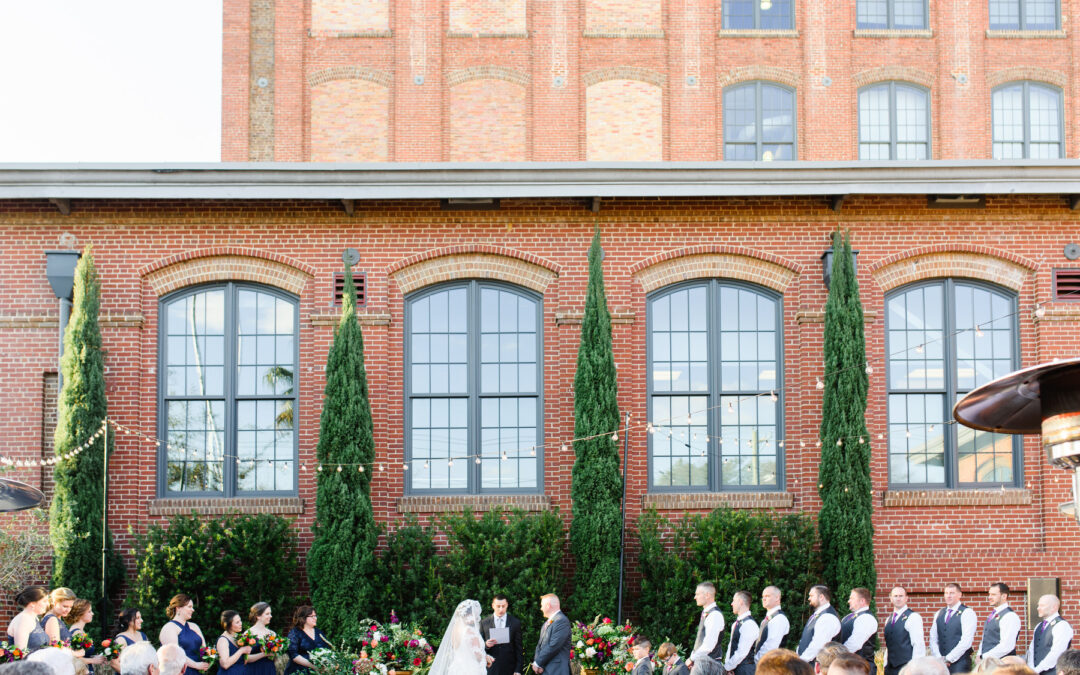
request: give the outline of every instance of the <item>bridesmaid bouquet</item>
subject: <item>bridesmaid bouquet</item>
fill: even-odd
[[[218,651],[212,647],[206,646],[200,647],[200,656],[201,660],[213,666],[218,660]]]
[[[268,634],[257,640],[264,653],[269,654],[275,654],[282,653],[288,650],[290,643],[288,638],[283,636],[272,634]]]
[[[23,659],[27,656],[22,650],[12,645],[10,645],[5,641],[0,641],[0,664],[18,661]]]
[[[236,637],[236,643],[239,649],[246,646],[251,646],[253,653],[260,644],[260,638],[258,637],[249,629]],[[247,658],[247,655],[245,655],[245,662]]]
[[[73,650],[83,650],[92,648],[94,644],[93,640],[85,633],[81,631],[77,631],[72,634],[69,640],[70,648]]]
[[[125,642],[117,640],[117,641],[106,639],[101,641],[101,655],[103,655],[107,661],[118,659],[123,648]]]

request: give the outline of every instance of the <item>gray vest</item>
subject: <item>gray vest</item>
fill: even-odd
[[[696,652],[701,646],[705,638],[706,629],[705,624],[706,614],[717,613],[721,612],[718,607],[714,607],[706,611],[699,620],[699,624],[693,652]],[[708,653],[709,657],[715,660],[721,660],[724,652],[722,641],[718,635],[714,648]]]
[[[907,664],[913,658],[913,645],[905,624],[913,611],[908,607],[897,619],[894,611],[883,631],[887,649],[888,658],[886,666],[897,670]]]
[[[1056,624],[1065,620],[1062,617],[1058,616],[1053,619],[1048,621],[1044,625],[1041,623],[1036,627],[1033,638],[1032,646],[1034,653],[1034,660],[1036,666],[1048,655],[1053,643],[1053,629]],[[1040,675],[1057,675],[1056,663],[1054,667],[1042,672]],[[1071,641],[1066,646],[1066,650],[1071,647]]]
[[[803,654],[812,641],[814,636],[816,623],[822,614],[830,614],[834,616],[839,620],[839,614],[831,604],[829,607],[820,613],[815,613],[806,624],[800,642],[798,650],[798,654]],[[829,636],[827,641],[834,639],[839,633],[839,631],[833,635]]]
[[[752,652],[756,653],[768,638],[769,630],[769,624],[771,619],[781,615],[786,616],[782,610],[778,610],[771,618],[767,613],[759,627],[759,635],[753,647]]]
[[[747,621],[751,621],[753,617],[747,617],[743,619],[735,621],[733,626],[728,648],[728,656],[733,655],[738,648],[740,639],[740,630],[743,623]],[[740,662],[732,666],[732,671],[735,671],[742,666],[746,665],[753,669],[754,663],[752,647]]]
[[[989,651],[995,648],[1001,641],[1000,626],[1000,618],[1014,611],[1010,608],[1006,607],[998,613],[991,615],[984,626],[983,639],[980,648],[980,654],[984,654]],[[1006,655],[1016,655],[1015,647]]]
[[[956,611],[951,613],[947,622],[945,618],[949,608],[944,608],[939,612],[936,620],[938,645],[940,651],[943,657],[953,650],[960,641],[962,636],[962,622],[960,616],[964,611],[970,611],[965,605],[959,604]],[[970,655],[970,648],[961,658]]]

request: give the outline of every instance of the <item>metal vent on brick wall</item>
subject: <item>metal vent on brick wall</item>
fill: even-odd
[[[357,306],[362,307],[366,305],[366,272],[353,272],[354,283],[356,287],[357,297]],[[343,297],[345,283],[343,273],[337,273],[334,278],[333,295],[334,306],[341,306]]]
[[[1080,268],[1063,268],[1053,270],[1053,297],[1057,301],[1080,302]]]

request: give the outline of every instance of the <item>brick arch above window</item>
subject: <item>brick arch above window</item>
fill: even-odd
[[[530,81],[530,75],[525,72],[497,65],[481,65],[456,70],[448,71],[445,78],[447,86],[451,87],[471,81],[489,79],[501,80],[527,87]]]
[[[392,85],[392,75],[387,72],[374,69],[355,66],[338,66],[315,71],[308,74],[308,84],[312,87],[338,80],[362,80],[388,87]]]
[[[990,73],[987,77],[987,86],[992,89],[1009,82],[1016,81],[1034,81],[1049,84],[1064,90],[1068,87],[1068,79],[1066,75],[1058,71],[1037,67],[1017,67],[1000,70]]]
[[[736,68],[723,73],[718,78],[718,86],[722,89],[730,85],[747,81],[770,81],[786,85],[793,88],[797,88],[800,81],[800,75],[794,71],[772,66],[755,65],[751,66]]]
[[[935,80],[933,74],[916,68],[896,65],[891,65],[866,70],[856,73],[852,79],[853,87],[858,89],[870,84],[888,81],[899,81],[908,82],[920,85],[928,89],[932,88]]]
[[[766,287],[783,294],[795,278],[801,274],[801,266],[776,256],[761,253],[740,247],[712,246],[698,246],[668,251],[638,262],[631,267],[631,273],[642,285],[646,293],[686,280],[706,278],[725,278],[745,281]]]
[[[665,86],[666,76],[659,72],[643,68],[626,66],[603,68],[586,73],[582,79],[584,86],[588,87],[609,80],[635,80],[645,82],[661,88]]]
[[[464,246],[435,249],[398,261],[389,267],[388,274],[397,284],[403,295],[431,285],[448,281],[466,279],[495,279],[521,286],[543,294],[548,286],[559,274],[561,268],[557,264],[534,255],[517,250],[491,246]]]
[[[1038,263],[1024,257],[995,250],[988,247],[973,246],[962,249],[950,248],[926,247],[888,257],[870,266],[870,271],[877,284],[886,292],[911,283],[934,278],[957,277],[976,279],[993,283],[1019,292],[1036,271]]]
[[[316,274],[312,267],[287,257],[251,249],[225,247],[190,251],[158,260],[140,270],[139,274],[148,284],[156,296],[161,297],[175,290],[197,284],[220,281],[247,281],[272,286],[299,296],[308,282]]]

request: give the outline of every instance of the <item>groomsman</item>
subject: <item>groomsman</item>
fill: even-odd
[[[886,647],[886,656],[884,675],[898,675],[901,669],[914,659],[924,657],[926,653],[922,620],[920,615],[907,606],[908,599],[906,589],[898,586],[892,589],[890,597],[894,610],[883,631]]]
[[[971,669],[971,657],[973,640],[977,623],[976,613],[961,602],[962,594],[959,584],[949,582],[944,589],[944,599],[947,605],[935,614],[930,630],[929,643],[931,655],[943,658],[950,673],[968,673]]]
[[[841,633],[840,640],[851,653],[860,656],[870,664],[874,665],[874,656],[873,639],[876,634],[878,626],[876,618],[869,612],[869,606],[872,598],[870,590],[858,586],[850,592],[848,603],[851,612],[841,620]]]
[[[755,669],[755,663],[752,652],[759,633],[759,629],[750,612],[750,606],[752,599],[749,593],[745,591],[737,591],[732,598],[731,606],[736,618],[733,624],[724,662],[724,670],[735,675],[754,675]]]
[[[768,586],[762,592],[761,604],[767,613],[760,626],[759,636],[754,646],[754,656],[755,664],[766,653],[779,647],[790,630],[790,624],[781,607],[781,590],[775,586]]]
[[[709,582],[703,582],[695,588],[695,602],[702,610],[694,646],[686,665],[691,668],[691,675],[719,675],[722,671],[721,658],[724,652],[719,638],[724,629],[724,618],[715,601],[715,586]]]
[[[1058,659],[1069,647],[1074,634],[1073,628],[1059,615],[1060,601],[1057,596],[1048,594],[1041,597],[1036,606],[1041,623],[1035,628],[1031,644],[1027,653],[1027,664],[1039,675],[1056,675]]]
[[[651,643],[647,638],[639,637],[635,642],[632,648],[632,653],[636,660],[635,666],[632,671],[631,675],[652,675],[655,670],[650,657]]]
[[[542,628],[532,663],[533,672],[551,675],[570,675],[571,627],[569,620],[561,611],[560,600],[555,594],[548,594],[541,597],[540,605],[542,614],[547,620]]]
[[[816,585],[811,588],[808,594],[808,602],[815,610],[805,627],[798,648],[798,656],[803,660],[812,664],[821,648],[828,642],[834,640],[841,632],[840,618],[838,612],[830,605],[831,593],[826,585]]]
[[[1017,638],[1021,629],[1021,621],[1019,615],[1008,606],[1010,592],[1007,585],[999,582],[990,586],[988,590],[988,600],[993,610],[985,622],[982,639],[978,652],[980,660],[991,657],[1000,659],[1005,656],[1016,655]]]
[[[523,669],[523,640],[521,623],[519,619],[508,613],[508,599],[505,595],[499,594],[494,597],[492,604],[493,614],[481,621],[481,632],[485,641],[486,653],[495,659],[487,669],[488,675],[520,675]],[[492,629],[508,629],[509,642],[499,644],[492,637]]]

